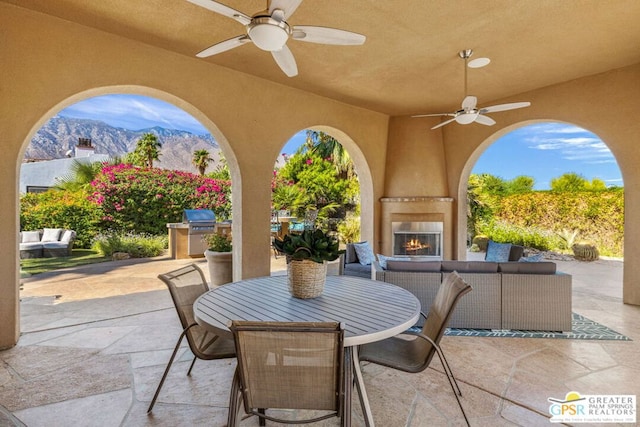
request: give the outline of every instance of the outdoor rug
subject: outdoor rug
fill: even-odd
[[[447,328],[445,335],[449,336],[471,336],[494,337],[538,338],[576,339],[591,340],[616,340],[631,341],[630,338],[615,331],[597,322],[593,321],[573,312],[572,327],[572,332],[558,332],[534,331],[520,330],[499,330]]]

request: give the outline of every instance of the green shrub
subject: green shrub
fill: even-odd
[[[105,256],[111,256],[117,252],[124,252],[135,258],[153,257],[161,255],[167,247],[168,243],[168,237],[164,235],[159,235],[140,234],[117,232],[111,232],[98,235],[95,239],[93,249],[101,253]]]
[[[623,256],[624,220],[624,190],[618,188],[599,191],[586,191],[555,193],[542,191],[509,196],[502,199],[499,207],[495,212],[494,219],[525,228],[530,227],[552,231],[571,239],[574,233],[582,239],[591,241],[599,248],[601,255],[614,256]],[[565,241],[557,245],[557,248],[568,248],[570,241]],[[565,230],[572,230],[569,235]]]
[[[72,191],[51,190],[43,193],[25,193],[20,198],[20,230],[36,230],[46,228],[60,228],[71,229],[76,232],[76,239],[74,243],[75,248],[90,248],[94,237],[98,233],[102,215],[102,210],[96,205],[88,200],[88,195],[84,190]]]
[[[360,241],[360,216],[348,216],[345,220],[339,223],[337,227],[337,231],[341,241],[344,243],[352,243]]]
[[[559,248],[562,243],[560,237],[550,231],[532,227],[523,227],[517,226],[500,221],[495,221],[483,226],[482,230],[483,234],[488,236],[491,240],[501,243],[510,243],[540,250],[550,250]]]

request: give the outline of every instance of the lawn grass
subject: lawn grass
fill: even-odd
[[[95,251],[88,249],[73,249],[71,256],[66,257],[44,258],[36,258],[20,260],[21,272],[32,275],[59,269],[101,262],[110,261],[112,257],[107,257]]]

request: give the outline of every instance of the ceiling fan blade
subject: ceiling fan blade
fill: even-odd
[[[213,0],[186,0],[194,4],[228,17],[233,19],[239,22],[244,25],[248,25],[251,21],[251,17],[250,17],[243,13],[225,5],[217,2]]]
[[[521,108],[527,107],[532,104],[529,102],[519,102],[515,103],[502,104],[493,106],[485,107],[480,109],[480,113],[482,114],[490,112],[495,112],[504,111]]]
[[[246,35],[241,35],[216,44],[196,54],[196,56],[202,58],[207,57],[227,51],[246,43],[251,42],[251,39]]]
[[[489,117],[481,114],[480,114],[476,117],[475,122],[487,126],[491,126],[496,124],[496,121]]]
[[[325,27],[311,26],[294,26],[293,28],[292,37],[297,40],[302,41],[322,44],[339,45],[360,45],[364,43],[366,39],[366,36],[360,34],[343,30]]]
[[[433,130],[443,126],[452,122],[455,121],[455,116],[454,118],[447,120],[438,124],[431,128]]]
[[[269,7],[269,14],[272,14],[274,10],[279,9],[283,11],[285,20],[289,18],[296,10],[301,4],[302,0],[271,0]]]
[[[410,116],[413,118],[428,117],[445,116],[448,116],[455,117],[455,114],[451,113],[438,113],[436,114],[426,114],[414,115]]]
[[[282,70],[288,77],[295,77],[298,73],[297,65],[293,55],[289,48],[285,45],[281,50],[271,52],[274,59],[278,65]]]
[[[462,104],[462,109],[466,111],[472,110],[476,108],[477,102],[477,97],[473,96],[466,96],[463,101]]]

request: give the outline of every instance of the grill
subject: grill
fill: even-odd
[[[216,218],[213,211],[204,209],[200,209],[198,210],[184,210],[183,213],[182,223],[188,225],[188,230],[187,255],[202,255],[207,248],[207,246],[202,237],[207,234],[212,234],[215,232]]]

